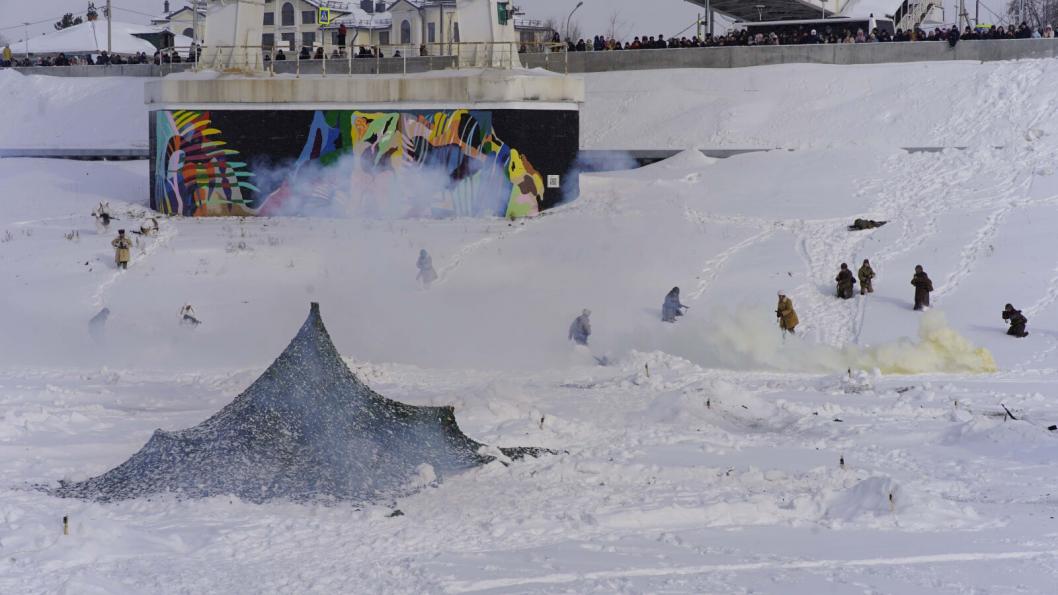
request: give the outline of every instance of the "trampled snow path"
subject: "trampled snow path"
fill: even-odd
[[[531,585],[556,585],[580,582],[592,582],[623,578],[653,577],[670,577],[714,573],[734,573],[760,571],[830,569],[844,568],[929,565],[959,562],[1022,560],[1058,557],[1058,550],[964,553],[886,558],[783,561],[751,563],[703,565],[684,567],[642,568],[590,572],[582,574],[554,574],[545,576],[449,583],[444,590],[450,593],[468,593],[495,590],[514,589]]]
[[[159,231],[153,236],[138,236],[128,233],[133,239],[134,243],[128,270],[116,270],[102,282],[101,282],[92,297],[92,305],[97,308],[105,306],[107,293],[120,281],[128,276],[129,271],[143,265],[143,261],[149,259],[151,255],[164,247],[177,235],[178,231],[175,226],[167,226]],[[142,213],[138,218],[143,218]]]

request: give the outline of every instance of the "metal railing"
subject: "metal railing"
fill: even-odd
[[[405,74],[427,70],[438,70],[436,62],[442,63],[442,69],[485,68],[516,69],[522,67],[519,55],[526,52],[544,54],[546,69],[568,73],[567,45],[560,43],[545,43],[523,44],[516,42],[437,42],[416,46],[408,44],[388,45],[366,45],[332,48],[330,55],[322,45],[305,57],[305,52],[291,50],[291,57],[278,46],[248,45],[222,45],[170,46],[159,51],[159,75],[164,76],[179,71],[214,70],[224,72],[267,72],[272,76],[289,72],[277,72],[277,67],[290,63],[294,66],[278,69],[292,72],[297,77],[306,74],[326,76],[330,74],[346,75],[361,74]],[[171,59],[174,54],[181,56],[177,63]],[[196,59],[189,59],[194,50]],[[369,68],[354,65],[373,65]]]

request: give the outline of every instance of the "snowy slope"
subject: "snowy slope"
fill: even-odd
[[[789,148],[877,145],[893,147],[1005,146],[1023,139],[1028,130],[1048,127],[1042,118],[1058,93],[1054,60],[1028,60],[1016,62],[939,62],[843,66],[804,64],[731,69],[703,69],[598,73],[584,75],[587,95],[582,111],[582,147],[594,149]],[[0,73],[0,98],[11,117],[0,125],[0,148],[71,146],[144,146],[146,142],[146,109],[143,103],[143,78],[116,77],[89,80],[23,75],[7,70]]]
[[[120,77],[87,78],[38,76],[26,76],[8,69],[0,70],[0,104],[5,115],[0,123],[0,148],[121,148],[146,147],[148,130],[142,78]]]
[[[1058,92],[1055,76],[1058,66],[1053,59],[1010,62],[935,62],[846,66],[804,64],[745,68],[598,73],[586,75],[587,100],[582,113],[582,146],[589,148],[669,149],[674,148],[790,148],[871,145],[912,147],[1005,146],[1023,139],[1028,130],[1051,125],[1044,117]]]
[[[163,220],[161,234],[138,245],[128,272],[114,271],[108,234],[98,236],[88,212],[98,200],[111,200],[122,225],[135,228],[145,215],[146,164],[0,160],[0,266],[8,303],[0,315],[0,591],[24,593],[490,592],[1049,593],[1058,578],[1055,488],[1058,410],[1058,270],[1053,229],[1058,222],[1058,140],[1051,132],[1058,104],[1047,102],[1051,62],[948,67],[979,81],[1003,74],[1008,85],[979,85],[958,112],[932,122],[931,133],[972,149],[910,154],[896,147],[919,144],[881,127],[878,142],[861,142],[837,125],[799,151],[772,151],[713,161],[692,150],[645,169],[584,177],[582,198],[530,221]],[[485,444],[550,446],[568,454],[467,472],[400,501],[370,507],[258,505],[222,498],[186,502],[158,499],[103,505],[44,497],[32,485],[100,474],[139,449],[155,429],[194,426],[229,402],[277,355],[299,326],[308,300],[320,301],[334,343],[365,382],[387,397],[421,405],[453,404],[462,430]],[[842,302],[831,296],[838,264],[867,257],[878,272],[875,295]],[[592,353],[613,360],[605,368],[564,340],[568,323],[585,306],[593,311]],[[797,139],[806,133],[804,118],[774,116],[742,129],[748,138]],[[935,310],[924,315],[911,311],[913,265],[923,264],[935,283]],[[677,129],[640,97],[643,140],[667,147]],[[782,338],[774,322],[775,292],[790,294],[802,321],[797,337]],[[691,310],[676,326],[659,322],[661,299],[676,284]],[[1027,313],[1031,336],[1009,339],[999,312],[1008,300]],[[425,246],[442,278],[428,291],[415,286],[415,257]],[[88,319],[105,305],[112,311],[102,343],[88,336]],[[845,226],[858,215],[891,222],[875,231],[848,232]],[[195,329],[178,326],[177,310],[190,301],[204,322]],[[585,136],[617,135],[585,116]],[[796,88],[800,66],[771,72]],[[62,536],[61,516],[69,514],[72,535]],[[706,98],[687,112],[710,114]],[[1003,404],[1020,419],[1004,420]]]

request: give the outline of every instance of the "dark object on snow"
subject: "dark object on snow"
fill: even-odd
[[[846,263],[842,263],[838,274],[835,279],[837,286],[837,297],[844,299],[849,299],[853,297],[853,285],[857,282],[848,267]]]
[[[676,322],[676,317],[683,316],[683,310],[690,308],[681,303],[679,296],[680,291],[678,287],[675,287],[667,293],[663,303],[662,314],[662,320],[665,322]]]
[[[386,516],[389,518],[393,518],[397,517],[404,516],[404,514],[401,509],[396,509],[388,515]]]
[[[1002,316],[1003,320],[1008,321],[1009,327],[1007,334],[1015,337],[1022,338],[1030,334],[1026,331],[1027,319],[1020,310],[1015,309],[1012,304],[1007,303],[1003,311]]]
[[[417,407],[386,399],[362,383],[343,362],[324,327],[317,304],[313,303],[308,318],[296,336],[270,367],[243,393],[212,417],[190,429],[173,432],[157,430],[145,446],[124,463],[102,475],[77,483],[63,483],[51,492],[59,496],[111,501],[163,494],[194,498],[230,494],[255,503],[278,499],[369,502],[410,494],[423,465],[430,465],[437,479],[493,461],[480,444],[460,432],[451,407]],[[503,448],[497,454],[514,460],[551,452],[533,448]]]
[[[848,231],[854,231],[872,229],[885,225],[888,221],[879,221],[864,219],[855,219],[853,224],[848,226]]]
[[[1047,428],[1050,431],[1058,431],[1058,425],[1052,425]]]
[[[933,286],[931,281],[921,265],[916,265],[915,270],[911,284],[915,287],[914,310],[922,310],[930,305],[929,293],[933,291]]]
[[[1011,420],[1015,420],[1016,422],[1017,418],[1014,415],[1005,405],[1001,403],[1001,406],[1004,410],[1006,414]]]

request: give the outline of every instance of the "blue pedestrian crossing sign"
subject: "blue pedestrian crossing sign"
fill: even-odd
[[[318,10],[318,24],[323,25],[328,25],[332,22],[331,9],[329,8],[320,7]]]

